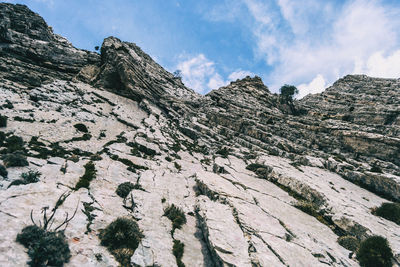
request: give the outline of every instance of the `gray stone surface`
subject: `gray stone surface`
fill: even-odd
[[[28,260],[27,250],[14,240],[22,228],[31,224],[30,212],[38,222],[43,206],[53,207],[62,193],[70,194],[56,212],[54,226],[62,222],[66,212],[71,215],[78,205],[77,214],[64,230],[72,256],[66,266],[118,266],[116,259],[100,242],[99,233],[118,217],[128,217],[136,220],[144,236],[131,258],[131,266],[177,266],[173,251],[174,239],[184,244],[182,261],[186,266],[359,266],[355,256],[337,243],[338,236],[352,235],[362,240],[371,235],[380,235],[387,238],[395,256],[393,265],[400,264],[400,225],[372,214],[372,210],[384,202],[400,201],[399,124],[400,81],[393,79],[380,79],[357,75],[344,77],[323,93],[309,96],[290,105],[283,103],[278,95],[271,93],[258,77],[248,77],[202,96],[187,88],[135,45],[110,37],[104,40],[100,55],[75,48],[63,38],[54,34],[41,17],[20,5],[0,4],[0,114],[8,117],[7,127],[0,128],[7,136],[20,136],[24,141],[22,152],[27,156],[29,166],[7,168],[8,177],[0,177],[0,223],[4,230],[0,232],[0,266],[25,266]],[[185,214],[186,222],[172,234],[172,222],[163,214],[172,203]],[[98,172],[87,188],[73,189],[84,172],[84,165],[92,159]],[[27,170],[39,171],[41,175],[38,183],[8,186]],[[137,185],[124,200],[115,193],[117,186],[126,181]],[[86,137],[73,126],[80,122],[89,129]],[[304,204],[315,209],[311,215],[303,211]],[[0,154],[9,153],[0,140]],[[251,163],[260,164],[252,171],[245,168]]]

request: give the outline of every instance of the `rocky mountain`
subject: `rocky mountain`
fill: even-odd
[[[165,70],[134,44],[111,37],[104,39],[100,54],[75,48],[64,38],[55,34],[42,18],[25,6],[0,3],[0,216],[0,266],[51,265],[83,266],[358,266],[365,263],[359,254],[361,244],[372,236],[385,237],[392,251],[391,265],[400,266],[400,218],[393,218],[398,209],[383,215],[378,211],[382,204],[396,206],[400,198],[400,80],[373,78],[362,75],[347,75],[322,92],[287,104],[279,95],[271,93],[259,77],[246,77],[203,96],[186,87],[181,80]]]

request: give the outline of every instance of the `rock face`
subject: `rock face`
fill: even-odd
[[[41,17],[22,5],[0,4],[0,114],[7,117],[7,123],[0,130],[0,165],[7,165],[6,174],[0,167],[0,222],[4,230],[0,232],[0,266],[25,266],[29,260],[26,248],[16,241],[16,236],[26,226],[36,223],[43,220],[42,207],[57,208],[50,231],[65,220],[65,214],[75,214],[64,231],[72,255],[65,266],[118,266],[122,254],[134,266],[251,266],[360,266],[354,254],[338,243],[338,237],[352,236],[361,241],[374,234],[387,238],[394,254],[393,265],[400,264],[400,225],[373,214],[373,209],[385,202],[400,202],[400,80],[381,79],[358,75],[346,76],[322,93],[308,96],[290,106],[268,90],[259,77],[241,79],[203,96],[187,88],[135,45],[110,37],[105,39],[100,54],[76,49],[66,40],[54,34]],[[136,220],[143,237],[134,251],[109,249],[101,245],[100,237],[108,225],[120,216]],[[38,183],[21,182],[21,175],[29,170],[41,172]],[[93,162],[96,171],[85,186],[77,186],[87,174],[87,162]],[[28,166],[11,166],[9,155],[26,157]],[[115,192],[125,181],[133,184],[124,198]],[[167,215],[172,206],[176,209],[173,215]],[[62,195],[67,197],[61,202],[57,201]]]

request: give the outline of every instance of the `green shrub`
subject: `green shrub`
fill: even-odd
[[[88,133],[84,133],[82,136],[78,137],[74,137],[68,140],[67,140],[63,142],[68,143],[78,141],[87,141],[91,139],[92,137],[92,135]]]
[[[344,236],[342,236],[338,238],[338,243],[343,247],[349,250],[354,252],[355,251],[358,249],[360,243],[358,239],[356,237],[348,235]]]
[[[171,233],[173,236],[175,229],[181,229],[181,226],[186,223],[186,217],[183,211],[179,208],[173,204],[169,206],[168,206],[164,212],[164,216],[171,220],[172,224],[172,229]]]
[[[116,190],[116,194],[122,198],[126,198],[129,194],[135,187],[135,185],[133,183],[129,182],[124,182],[119,185]]]
[[[80,177],[80,178],[75,187],[74,190],[77,190],[83,187],[89,189],[90,183],[96,177],[96,173],[95,164],[92,162],[94,161],[90,161],[84,165],[85,171],[84,175]]]
[[[0,176],[4,177],[2,178],[7,178],[8,174],[7,169],[6,171],[5,165],[4,167],[1,163],[0,166]]]
[[[4,116],[0,115],[0,127],[6,127],[7,125],[7,121],[8,117],[6,116]]]
[[[298,89],[295,86],[286,84],[280,88],[281,97],[285,99],[287,101],[293,101],[293,96],[299,93]]]
[[[390,203],[386,202],[388,203],[384,203],[378,208],[373,212],[376,215],[382,217],[386,219],[394,222],[399,225],[400,225],[400,204],[398,203]]]
[[[141,154],[137,152],[141,152],[148,156],[152,157],[156,155],[158,153],[153,149],[149,148],[143,145],[136,143],[131,142],[126,144],[131,147],[132,147],[131,152],[134,155],[139,155]]]
[[[262,164],[256,163],[252,163],[246,167],[246,169],[252,171],[257,174],[260,178],[262,178],[266,179],[268,176],[268,174],[272,172],[272,168],[268,166]]]
[[[3,146],[4,141],[5,143],[6,138],[6,134],[2,131],[0,131],[0,146]]]
[[[24,151],[24,142],[22,138],[21,137],[12,135],[5,140],[5,146],[7,149],[7,153],[12,153],[18,151]]]
[[[246,168],[246,169],[251,171],[255,171],[260,168],[265,168],[266,166],[262,164],[256,163],[253,163],[249,164]]]
[[[6,104],[3,104],[3,106],[4,108],[13,109],[14,107],[11,101],[7,100],[6,99]]]
[[[101,245],[105,246],[115,257],[117,261],[119,261],[122,266],[129,266],[130,260],[131,257],[138,246],[140,241],[144,237],[138,226],[136,222],[133,219],[121,217],[115,220],[104,229],[100,233],[99,237],[101,241]]]
[[[88,133],[88,129],[84,124],[80,123],[76,124],[74,126],[77,130],[81,132]]]
[[[184,251],[184,243],[183,243],[179,240],[174,240],[173,249],[173,254],[176,258],[176,260],[178,267],[185,267],[185,265],[182,261],[182,259]]]
[[[35,183],[39,181],[39,176],[40,178],[41,174],[39,171],[33,171],[31,170],[27,172],[21,174],[21,178],[27,183]]]
[[[26,227],[22,229],[22,232],[17,235],[16,241],[20,243],[28,249],[28,254],[31,260],[27,263],[31,266],[62,266],[63,264],[68,262],[71,256],[67,241],[63,231],[53,232],[45,230],[35,225],[31,225]]]
[[[371,167],[370,171],[372,172],[379,173],[383,173],[382,170],[379,166],[375,165]]]
[[[28,166],[29,164],[25,155],[18,151],[12,153],[3,155],[2,157],[5,167],[21,167]]]
[[[366,267],[392,267],[392,260],[393,254],[391,249],[389,246],[388,242],[384,237],[378,236],[372,236],[361,242],[359,250],[357,252],[357,258],[361,266]]]
[[[216,151],[216,155],[217,154],[221,155],[221,157],[226,158],[229,154],[229,149],[226,147],[224,147]]]
[[[25,173],[22,173],[20,177],[23,179],[14,180],[12,183],[11,181],[10,186],[9,184],[8,188],[14,185],[24,185],[32,183],[35,183],[39,181],[39,177],[41,176],[41,173],[37,171],[33,171],[31,170]]]

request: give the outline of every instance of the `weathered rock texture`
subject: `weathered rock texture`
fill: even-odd
[[[27,156],[29,167],[7,167],[8,175],[0,180],[0,266],[24,266],[29,259],[25,248],[16,241],[16,236],[24,226],[31,225],[30,212],[38,221],[42,207],[54,207],[61,193],[70,194],[55,214],[55,226],[63,221],[65,211],[72,214],[78,204],[76,215],[65,230],[72,256],[66,266],[118,266],[115,257],[100,244],[99,232],[118,217],[125,216],[136,220],[144,236],[131,258],[131,266],[177,266],[177,261],[172,250],[177,240],[184,244],[182,262],[187,266],[359,266],[354,254],[337,244],[339,236],[350,235],[362,240],[371,235],[380,235],[387,238],[395,255],[393,265],[400,263],[400,226],[372,214],[372,209],[384,202],[400,201],[400,81],[355,75],[342,78],[321,94],[308,96],[291,106],[284,104],[276,94],[272,94],[258,77],[248,77],[202,96],[187,88],[134,44],[123,42],[113,37],[105,38],[100,54],[76,49],[68,41],[53,33],[40,16],[21,5],[0,4],[0,114],[8,117],[7,126],[0,129],[6,137],[21,136],[25,143],[19,149]],[[186,223],[172,232],[172,223],[163,213],[172,204],[180,208],[186,216]],[[88,187],[76,190],[75,186],[84,172],[84,165],[91,160],[95,163],[97,174]],[[40,182],[8,186],[27,170],[40,171]],[[124,200],[114,192],[120,183],[129,182],[137,185]],[[7,143],[0,140],[0,153],[7,154]],[[80,122],[89,129],[84,133],[73,126]],[[305,213],[305,207],[312,207],[314,212]]]

